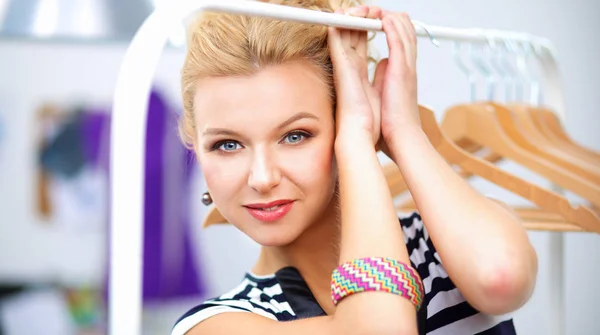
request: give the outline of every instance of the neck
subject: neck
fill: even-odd
[[[300,273],[320,305],[327,314],[331,315],[335,309],[330,297],[330,286],[331,274],[338,265],[339,245],[339,229],[337,207],[334,200],[320,220],[316,222],[291,244],[278,247],[262,247],[259,259],[254,268],[253,272],[264,274],[273,273],[286,266],[294,266]]]

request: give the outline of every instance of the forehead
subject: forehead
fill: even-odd
[[[320,117],[327,113],[331,114],[330,92],[325,83],[314,68],[307,64],[300,62],[292,62],[286,64],[267,67],[250,76],[234,76],[205,78],[199,81],[194,102],[196,119],[200,126],[222,122],[239,121],[249,122],[256,119],[281,118],[300,111],[307,111],[315,114]]]

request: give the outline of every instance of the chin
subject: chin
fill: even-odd
[[[276,222],[268,223],[258,221],[252,218],[246,221],[249,225],[244,227],[240,227],[244,233],[257,243],[265,247],[282,247],[292,243],[301,236],[306,229],[306,226],[296,218],[290,217],[289,219]]]
[[[262,246],[267,247],[282,247],[290,244],[298,238],[299,234],[294,233],[292,230],[282,231],[274,227],[274,229],[265,229],[268,231],[262,231],[260,230],[256,231],[255,236],[250,236],[253,240]]]

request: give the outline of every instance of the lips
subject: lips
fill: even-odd
[[[291,209],[295,201],[289,200],[278,200],[273,202],[265,203],[251,204],[244,206],[252,216],[258,220],[265,222],[274,222],[284,217]]]

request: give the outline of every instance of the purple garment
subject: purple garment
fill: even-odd
[[[171,111],[163,98],[155,91],[149,96],[144,183],[144,225],[143,294],[144,302],[173,299],[192,296],[201,296],[205,294],[206,288],[198,270],[198,263],[191,239],[189,212],[191,162],[189,158],[191,153],[185,149],[179,140],[177,132],[177,115]],[[109,170],[110,118],[108,113],[92,111],[86,112],[81,125],[84,136],[84,155],[90,164]]]
[[[204,293],[204,285],[199,285],[199,278],[191,251],[192,247],[188,231],[190,227],[187,202],[189,201],[189,180],[188,153],[179,140],[177,132],[176,114],[170,112],[166,102],[154,91],[150,96],[146,144],[145,204],[144,217],[145,224],[144,253],[144,298],[148,300],[173,298],[180,296],[199,295]]]
[[[87,110],[81,114],[80,125],[80,133],[83,139],[82,145],[83,149],[83,152],[86,162],[94,166],[99,166],[103,168],[109,168],[100,162],[103,159],[102,152],[107,149],[103,142],[109,140],[105,135],[110,121],[106,112],[101,110]]]

